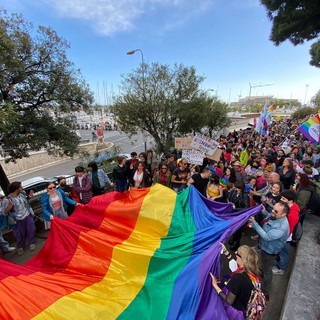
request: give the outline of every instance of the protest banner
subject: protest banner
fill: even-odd
[[[211,156],[215,153],[216,150],[219,145],[219,143],[212,139],[202,134],[198,133],[196,133],[192,140],[192,141],[190,144],[191,147],[199,150]]]
[[[203,161],[203,159],[205,156],[206,155],[202,152],[198,150],[190,149],[186,149],[188,150],[182,150],[182,158],[185,158],[189,164],[191,164],[202,165]]]

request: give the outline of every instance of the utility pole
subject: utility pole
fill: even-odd
[[[304,101],[303,105],[304,104],[305,107],[306,103],[306,99],[309,85],[310,84],[306,84],[306,89],[305,94]]]

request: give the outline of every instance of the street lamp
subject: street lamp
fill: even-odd
[[[142,63],[143,66],[144,62],[144,58],[143,53],[141,49],[134,49],[136,50],[131,50],[127,52],[127,55],[132,55],[136,52],[140,52],[141,53]]]
[[[142,61],[141,63],[142,73],[142,79],[143,85],[142,84],[143,93],[143,97],[145,101],[145,85],[144,68],[144,57],[143,53],[141,49],[135,49],[133,50],[129,50],[127,53],[127,55],[132,55],[136,52],[140,52]],[[147,151],[147,135],[144,134],[144,142],[145,154]]]

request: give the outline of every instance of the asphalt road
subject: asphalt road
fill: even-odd
[[[10,182],[15,181],[21,181],[29,179],[35,177],[40,176],[48,178],[61,175],[74,175],[74,169],[79,163],[78,157],[77,159],[62,161],[61,163],[57,163],[40,168],[35,169],[31,169],[26,173],[21,174],[17,172],[17,173],[8,177]],[[104,134],[105,140],[112,143],[121,150],[121,153],[130,153],[134,151],[138,153],[144,151],[144,139],[142,134],[140,133],[129,138],[129,136],[125,134],[118,131],[105,131]],[[91,139],[91,130],[80,130],[81,135],[83,139]],[[148,148],[152,147],[151,140],[147,141],[147,146]]]

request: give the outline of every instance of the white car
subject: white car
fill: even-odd
[[[52,182],[56,183],[57,178],[49,178],[39,177],[35,177],[22,181],[21,184],[22,186],[27,195],[29,195],[30,191],[32,190],[34,191],[34,195],[37,195],[42,193],[46,191],[46,185],[48,182]],[[5,195],[2,189],[0,187],[0,197]]]
[[[56,180],[58,179],[53,178],[35,177],[33,178],[32,178],[22,181],[21,184],[25,192],[29,195],[30,191],[33,190],[35,196],[36,195],[46,192],[46,186],[48,182],[51,182],[56,183]]]

